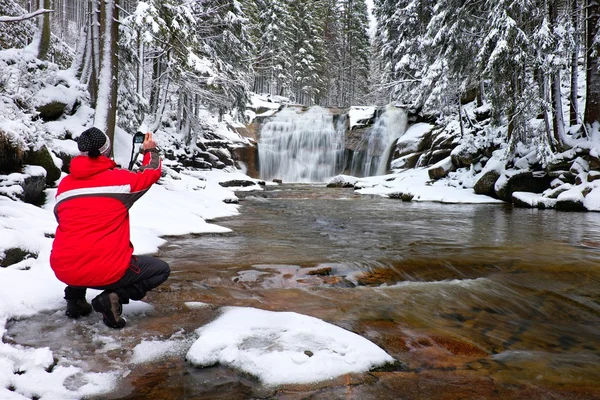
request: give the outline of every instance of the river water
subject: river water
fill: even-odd
[[[244,399],[248,398],[315,399],[445,399],[465,398],[521,399],[600,399],[600,213],[563,213],[550,210],[514,209],[508,205],[457,205],[411,202],[355,195],[352,190],[310,185],[283,185],[256,192],[239,193],[241,216],[215,222],[232,229],[231,234],[170,238],[159,255],[173,266],[172,278],[146,299],[155,309],[129,318],[128,328],[118,332],[104,330],[94,315],[69,324],[60,311],[11,324],[6,337],[19,344],[51,347],[57,357],[83,361],[89,370],[123,370],[120,388],[108,398],[137,399]],[[194,329],[213,319],[224,305],[247,306],[277,311],[292,311],[317,317],[368,338],[400,362],[389,370],[346,376],[318,384],[265,388],[253,378],[222,367],[198,369],[185,362],[184,354],[195,338]],[[131,364],[132,348],[142,340],[165,340],[171,338],[183,343],[179,352],[152,363]],[[212,307],[192,310],[183,303],[193,301],[209,303]]]

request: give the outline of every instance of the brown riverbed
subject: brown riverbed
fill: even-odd
[[[216,222],[233,230],[231,234],[170,238],[159,254],[172,265],[173,273],[168,281],[144,300],[155,309],[128,315],[128,327],[122,331],[108,330],[92,315],[74,323],[64,318],[62,310],[11,323],[6,338],[23,345],[48,346],[56,355],[93,371],[120,371],[119,390],[101,398],[126,399],[476,399],[600,399],[600,214],[513,209],[504,205],[453,205],[429,203],[408,203],[380,198],[358,197],[350,190],[288,184],[262,192],[240,194],[240,216]],[[265,387],[251,376],[221,366],[199,369],[185,362],[185,353],[195,338],[194,330],[215,318],[221,306],[245,306],[277,311],[293,311],[322,319],[359,334],[380,346],[399,362],[385,370],[344,376],[317,384]],[[180,342],[180,350],[155,362],[131,364],[132,349],[143,340],[169,340]],[[210,303],[207,308],[189,308],[188,302]]]

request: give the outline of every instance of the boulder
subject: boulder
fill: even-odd
[[[556,188],[555,188],[547,190],[544,192],[544,196],[548,198],[554,199],[558,198],[559,195],[571,189],[573,185],[566,183]]]
[[[15,141],[9,139],[9,134],[5,132],[0,127],[0,174],[5,174],[19,171],[22,167],[24,162],[25,152]]]
[[[38,255],[27,250],[19,248],[12,248],[5,250],[3,255],[0,254],[0,267],[5,268],[9,266],[20,262],[26,259],[33,258],[37,259]]]
[[[398,158],[393,160],[390,165],[391,169],[395,169],[414,168],[418,163],[422,154],[425,154],[421,152],[415,152],[417,153],[412,153]]]
[[[46,188],[46,172],[42,167],[36,166],[26,166],[21,174],[16,172],[8,175],[2,176],[0,180],[0,194],[15,200],[19,200],[36,205],[41,205],[44,199],[44,191]]]
[[[247,187],[256,185],[257,184],[253,181],[245,180],[231,180],[229,181],[219,182],[219,185],[223,187]]]
[[[404,202],[410,202],[414,198],[414,194],[406,192],[394,192],[387,195],[391,199],[399,199],[403,201]]]
[[[512,170],[505,173],[506,174],[497,180],[495,186],[495,191],[498,198],[507,202],[512,202],[512,192],[524,192],[541,193],[550,187],[551,178],[545,173],[534,173],[530,171],[518,171]]]
[[[431,165],[435,164],[449,156],[450,156],[452,150],[450,149],[439,149],[426,153],[426,157],[425,159],[422,157],[420,162],[425,163],[422,165]]]
[[[576,188],[571,189],[562,193],[557,197],[556,208],[557,210],[566,211],[585,211],[586,209],[584,205],[584,196],[581,191]]]
[[[496,196],[494,188],[496,182],[500,176],[499,172],[495,170],[490,170],[480,175],[482,176],[478,179],[473,188],[474,192],[477,194],[492,196]]]
[[[473,164],[474,160],[476,160],[479,155],[466,147],[458,146],[452,151],[451,155],[452,161],[457,168],[468,167]]]
[[[36,110],[39,114],[40,118],[45,122],[54,121],[61,117],[65,112],[67,108],[68,104],[57,100],[52,100],[47,103],[37,106]]]
[[[450,172],[455,170],[454,162],[453,164],[451,157],[447,157],[434,165],[428,169],[428,174],[430,178],[436,180],[441,178],[445,176]]]
[[[600,172],[596,171],[590,171],[588,175],[587,176],[587,181],[590,182],[600,179]]]
[[[55,164],[49,149],[45,144],[36,150],[31,150],[26,153],[25,158],[25,164],[40,166],[45,169],[46,173],[46,184],[51,185],[60,178],[61,174],[61,169]]]
[[[356,183],[358,180],[358,178],[352,176],[346,175],[339,175],[334,177],[327,183],[327,187],[334,188],[353,188]]]

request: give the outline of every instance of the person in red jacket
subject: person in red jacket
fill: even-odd
[[[122,316],[122,304],[128,304],[130,299],[141,300],[147,292],[163,283],[171,273],[167,262],[148,256],[133,256],[134,248],[130,241],[129,208],[160,178],[162,165],[158,150],[150,132],[146,134],[142,147],[144,154],[142,165],[136,173],[119,167],[110,157],[111,147],[109,138],[98,128],[89,128],[76,139],[81,154],[71,160],[69,176],[64,177],[58,186],[54,211],[58,224],[50,258],[51,267],[59,280],[68,285],[65,290],[67,305],[66,316],[73,318],[88,315],[93,309],[102,314],[104,323],[111,328],[120,329],[126,325],[126,321]],[[86,300],[86,288],[104,290],[88,304]]]

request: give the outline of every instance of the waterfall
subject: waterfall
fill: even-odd
[[[351,175],[358,176],[363,176],[382,175],[386,173],[388,168],[388,160],[390,156],[392,148],[395,144],[397,139],[403,135],[406,129],[407,121],[406,112],[402,109],[389,104],[385,108],[383,112],[376,120],[372,127],[367,130],[362,140],[360,154],[355,153],[351,165]]]
[[[324,182],[328,179],[340,173],[343,166],[344,147],[346,124],[344,116],[335,119],[327,109],[320,107],[313,107],[303,112],[299,109],[288,107],[275,114],[261,127],[258,145],[260,172],[261,179],[269,180],[277,178],[287,182]]]

